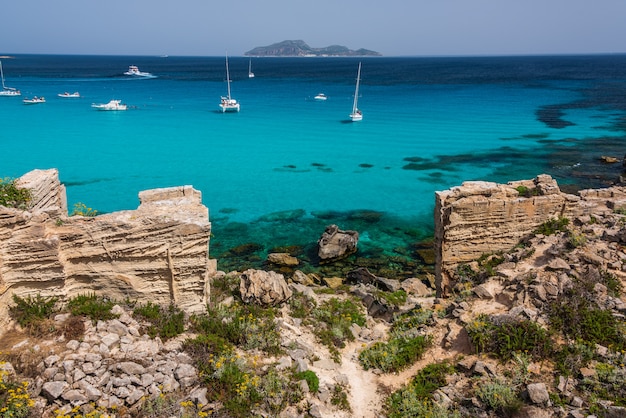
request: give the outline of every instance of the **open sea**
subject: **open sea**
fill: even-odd
[[[235,246],[252,242],[258,257],[281,245],[314,246],[327,224],[361,232],[359,247],[362,254],[412,255],[408,247],[433,235],[434,193],[471,180],[503,182],[551,174],[566,191],[611,185],[622,172],[621,164],[603,164],[600,156],[624,157],[626,137],[626,55],[484,57],[252,58],[253,79],[248,77],[249,57],[229,57],[232,96],[241,103],[241,113],[222,114],[217,105],[227,89],[224,57],[75,56],[17,55],[2,60],[6,85],[20,89],[22,97],[0,97],[0,177],[18,177],[31,170],[57,168],[67,189],[69,209],[79,201],[103,213],[136,208],[141,190],[189,184],[201,191],[212,223],[211,257],[219,259]],[[362,64],[359,105],[364,115],[363,122],[349,122],[359,60]],[[126,112],[102,112],[91,108],[91,103],[104,103],[117,98],[130,107]],[[157,78],[141,79],[122,75],[133,64]],[[47,103],[26,106],[21,99],[44,95]],[[59,98],[58,93],[80,91],[81,98]],[[329,100],[320,103],[312,98],[324,92]]]

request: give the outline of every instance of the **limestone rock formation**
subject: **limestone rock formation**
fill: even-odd
[[[479,181],[465,182],[460,186],[436,193],[435,220],[435,241],[437,294],[446,297],[452,285],[451,280],[458,265],[478,259],[481,255],[511,250],[523,237],[530,235],[539,225],[549,220],[561,217],[572,218],[593,213],[609,212],[622,207],[626,201],[626,189],[619,187],[605,189],[581,191],[578,195],[562,193],[554,179],[548,175],[540,175],[534,179],[499,184]]]
[[[343,258],[356,252],[359,237],[359,233],[356,231],[341,231],[337,225],[328,225],[318,242],[318,255],[322,261],[329,261]]]
[[[6,319],[6,310],[14,294],[21,297],[38,294],[66,298],[88,293],[105,294],[114,299],[148,300],[158,304],[173,304],[188,312],[203,311],[208,300],[209,278],[216,270],[216,265],[207,258],[211,225],[208,219],[208,210],[201,202],[201,193],[190,186],[184,186],[144,191],[139,194],[141,204],[137,210],[116,212],[93,217],[67,216],[64,187],[59,183],[57,170],[35,170],[18,179],[18,184],[31,190],[33,194],[32,209],[25,211],[0,207],[0,322]]]
[[[273,306],[281,303],[292,297],[292,292],[285,280],[283,275],[272,271],[267,271],[248,269],[241,274],[240,283],[240,292],[243,301],[247,303],[254,303]]]

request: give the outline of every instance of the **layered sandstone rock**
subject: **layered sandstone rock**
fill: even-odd
[[[208,299],[209,279],[217,265],[208,258],[208,249],[211,227],[208,217],[208,210],[201,202],[201,193],[190,186],[184,186],[144,191],[139,194],[141,204],[137,210],[116,212],[93,217],[67,216],[64,187],[59,183],[57,170],[36,170],[17,180],[22,187],[26,186],[33,191],[33,208],[28,211],[0,207],[0,321],[6,320],[6,311],[13,294],[23,297],[30,295],[55,296],[65,299],[81,294],[94,293],[121,300],[126,299],[145,301],[161,304],[173,304],[188,312],[202,311]]]
[[[534,179],[500,184],[488,182],[465,182],[460,186],[444,191],[436,193],[435,222],[436,282],[438,296],[446,296],[450,289],[455,270],[459,264],[477,260],[481,255],[510,250],[524,237],[530,234],[540,225],[548,220],[560,217],[573,218],[578,216],[609,211],[626,206],[626,190],[620,186],[607,189],[582,191],[577,195],[562,193],[554,179],[547,175],[541,175]]]

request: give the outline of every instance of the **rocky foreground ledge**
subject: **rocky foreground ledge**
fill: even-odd
[[[182,336],[166,343],[146,335],[145,327],[120,306],[114,307],[120,318],[95,324],[85,321],[85,333],[78,339],[55,337],[33,340],[13,326],[5,312],[11,295],[58,294],[67,296],[90,291],[134,296],[159,303],[179,302],[189,313],[198,312],[209,296],[210,284],[216,285],[231,277],[239,283],[236,292],[219,301],[225,309],[235,303],[276,303],[280,313],[274,320],[284,354],[262,357],[261,374],[312,371],[319,377],[319,390],[310,391],[306,381],[299,382],[302,400],[275,413],[257,409],[258,416],[305,417],[331,417],[432,416],[417,413],[424,400],[409,401],[414,377],[432,365],[449,364],[449,372],[427,399],[443,417],[625,417],[626,307],[623,294],[626,284],[626,196],[623,188],[584,191],[576,195],[563,194],[550,176],[506,184],[471,182],[437,194],[436,226],[437,284],[415,279],[401,281],[357,271],[344,278],[322,278],[300,272],[289,278],[274,272],[218,272],[208,262],[208,217],[192,189],[166,189],[142,209],[104,216],[106,227],[92,228],[97,219],[64,219],[62,187],[41,187],[37,190],[58,190],[42,200],[54,203],[32,212],[0,209],[0,296],[5,332],[0,339],[12,362],[3,364],[4,373],[22,376],[32,364],[38,377],[28,377],[30,391],[42,416],[87,414],[99,408],[122,411],[118,416],[148,416],[141,403],[160,394],[174,393],[206,416],[220,416],[219,404],[212,402],[193,359],[181,347]],[[365,321],[350,328],[354,340],[332,354],[315,336],[315,327],[295,315],[287,303],[297,295],[307,295],[319,305],[332,298],[360,300]],[[360,357],[365,350],[388,343],[399,317],[420,314],[426,311],[432,315],[409,332],[413,335],[426,336],[432,341],[425,353],[408,366],[392,373],[379,368],[365,368]],[[379,295],[403,290],[407,299],[394,305]],[[393,393],[407,402],[399,415],[388,408]],[[337,390],[345,392],[347,405],[339,406],[333,397]],[[242,357],[258,360],[259,352],[238,351]],[[68,318],[56,317],[59,325]],[[185,416],[173,411],[168,416]]]

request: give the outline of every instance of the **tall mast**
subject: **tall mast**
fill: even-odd
[[[228,57],[226,53],[226,69],[227,81],[228,89],[227,87],[228,93],[228,97],[229,101],[231,99],[230,84],[229,70],[228,61]]]
[[[352,114],[356,113],[357,109],[358,95],[360,78],[361,66],[361,62],[359,62],[359,66],[358,68],[356,85],[354,99],[353,105],[353,109]]]

